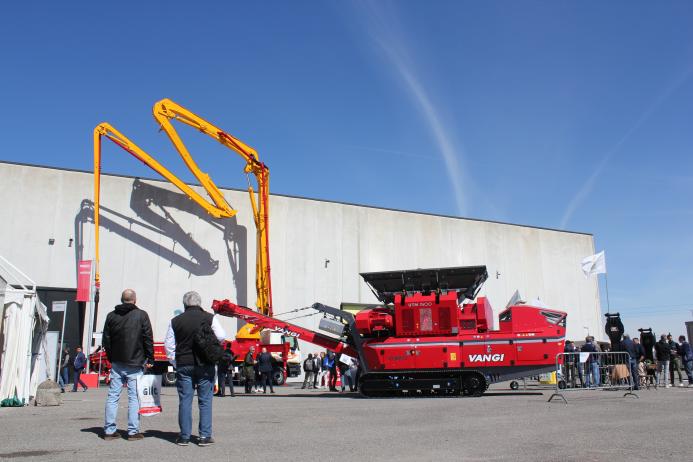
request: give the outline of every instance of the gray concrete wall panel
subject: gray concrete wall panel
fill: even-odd
[[[375,298],[359,276],[359,272],[486,264],[490,275],[481,294],[488,296],[497,315],[517,288],[526,299],[539,298],[550,307],[569,311],[568,337],[581,339],[587,331],[603,338],[597,279],[585,279],[580,270],[580,259],[595,252],[592,235],[449,217],[445,217],[274,195],[270,198],[270,238],[274,308],[278,314],[320,301],[338,307],[340,302],[375,303]],[[96,325],[101,326],[108,310],[118,302],[121,289],[132,286],[138,293],[139,304],[149,312],[157,339],[162,339],[170,319],[181,307],[181,295],[188,290],[199,290],[207,307],[213,298],[228,298],[242,305],[255,305],[255,229],[246,191],[224,190],[224,194],[239,214],[227,220],[214,220],[169,183],[107,175],[102,176],[102,222],[101,243],[102,305]],[[3,163],[0,167],[0,182],[4,185],[5,223],[0,232],[0,253],[16,263],[42,286],[76,287],[76,260],[93,258],[92,175],[88,173]],[[303,325],[317,329],[318,316],[296,320]],[[235,320],[225,319],[223,323],[231,335],[237,328]],[[56,239],[54,245],[48,246],[48,238]]]

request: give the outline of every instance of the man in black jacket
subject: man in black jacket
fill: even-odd
[[[266,393],[266,388],[269,384],[271,394],[274,394],[272,380],[273,360],[271,354],[268,352],[266,347],[263,347],[261,353],[258,358],[258,368],[261,375],[261,382],[263,389],[263,393],[267,394]]]
[[[221,358],[217,363],[217,373],[218,391],[216,396],[223,397],[225,396],[225,390],[228,376],[229,368],[233,363],[236,357],[231,349],[231,344],[227,343]],[[235,396],[232,376],[229,384],[230,392],[230,396]]]
[[[624,334],[621,344],[623,348],[629,355],[629,368],[633,387],[634,391],[639,389],[639,383],[638,368],[639,354],[637,346],[628,334]]]
[[[165,339],[165,346],[167,357],[176,369],[176,384],[179,397],[178,419],[180,430],[180,434],[176,442],[179,446],[187,446],[190,441],[192,429],[192,405],[195,389],[197,390],[199,413],[199,446],[207,446],[214,443],[212,436],[212,413],[215,364],[206,361],[202,353],[196,348],[194,340],[204,322],[211,328],[218,342],[222,342],[225,338],[226,334],[219,321],[218,316],[204,311],[201,307],[201,297],[197,292],[191,291],[183,295],[183,303],[185,311],[171,320]]]
[[[663,385],[667,388],[671,387],[671,385],[667,383],[667,376],[669,372],[669,366],[671,355],[670,347],[666,339],[666,335],[662,334],[659,341],[654,346],[657,365],[657,371],[658,377],[657,379],[658,385]]]
[[[120,435],[116,430],[116,423],[118,404],[123,385],[127,383],[128,393],[128,440],[139,440],[144,437],[140,432],[139,403],[137,388],[137,380],[142,377],[145,368],[151,368],[154,359],[152,328],[147,313],[136,306],[136,292],[131,289],[127,289],[122,292],[121,299],[122,304],[115,307],[114,311],[110,312],[106,319],[102,336],[102,345],[111,364],[110,377],[110,383],[105,412],[104,439],[109,440],[118,439]]]

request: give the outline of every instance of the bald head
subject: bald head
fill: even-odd
[[[136,294],[134,290],[130,289],[125,289],[122,293],[121,298],[121,302],[124,303],[128,303],[135,304],[136,302]]]

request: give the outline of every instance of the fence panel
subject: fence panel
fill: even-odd
[[[616,390],[627,390],[623,396],[629,396],[639,397],[633,392],[634,386],[634,380],[638,380],[638,363],[631,359],[627,352],[577,352],[573,353],[559,353],[556,357],[556,368],[558,376],[555,391],[549,398],[549,402],[557,397],[568,403],[563,393],[587,389]]]

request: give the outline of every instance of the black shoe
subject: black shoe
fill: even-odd
[[[179,436],[176,440],[176,444],[180,446],[187,446],[189,445],[190,439],[188,438],[183,438]]]
[[[63,389],[65,388],[61,389],[61,393],[65,393],[65,389]]]
[[[208,446],[215,443],[213,442],[215,442],[212,437],[200,437],[197,445],[202,447],[204,446]]]
[[[83,392],[86,392],[88,388],[89,387],[83,387]]]
[[[109,434],[104,434],[103,439],[106,441],[110,441],[114,440],[119,439],[122,437],[120,433],[117,431],[113,432],[115,433]]]

